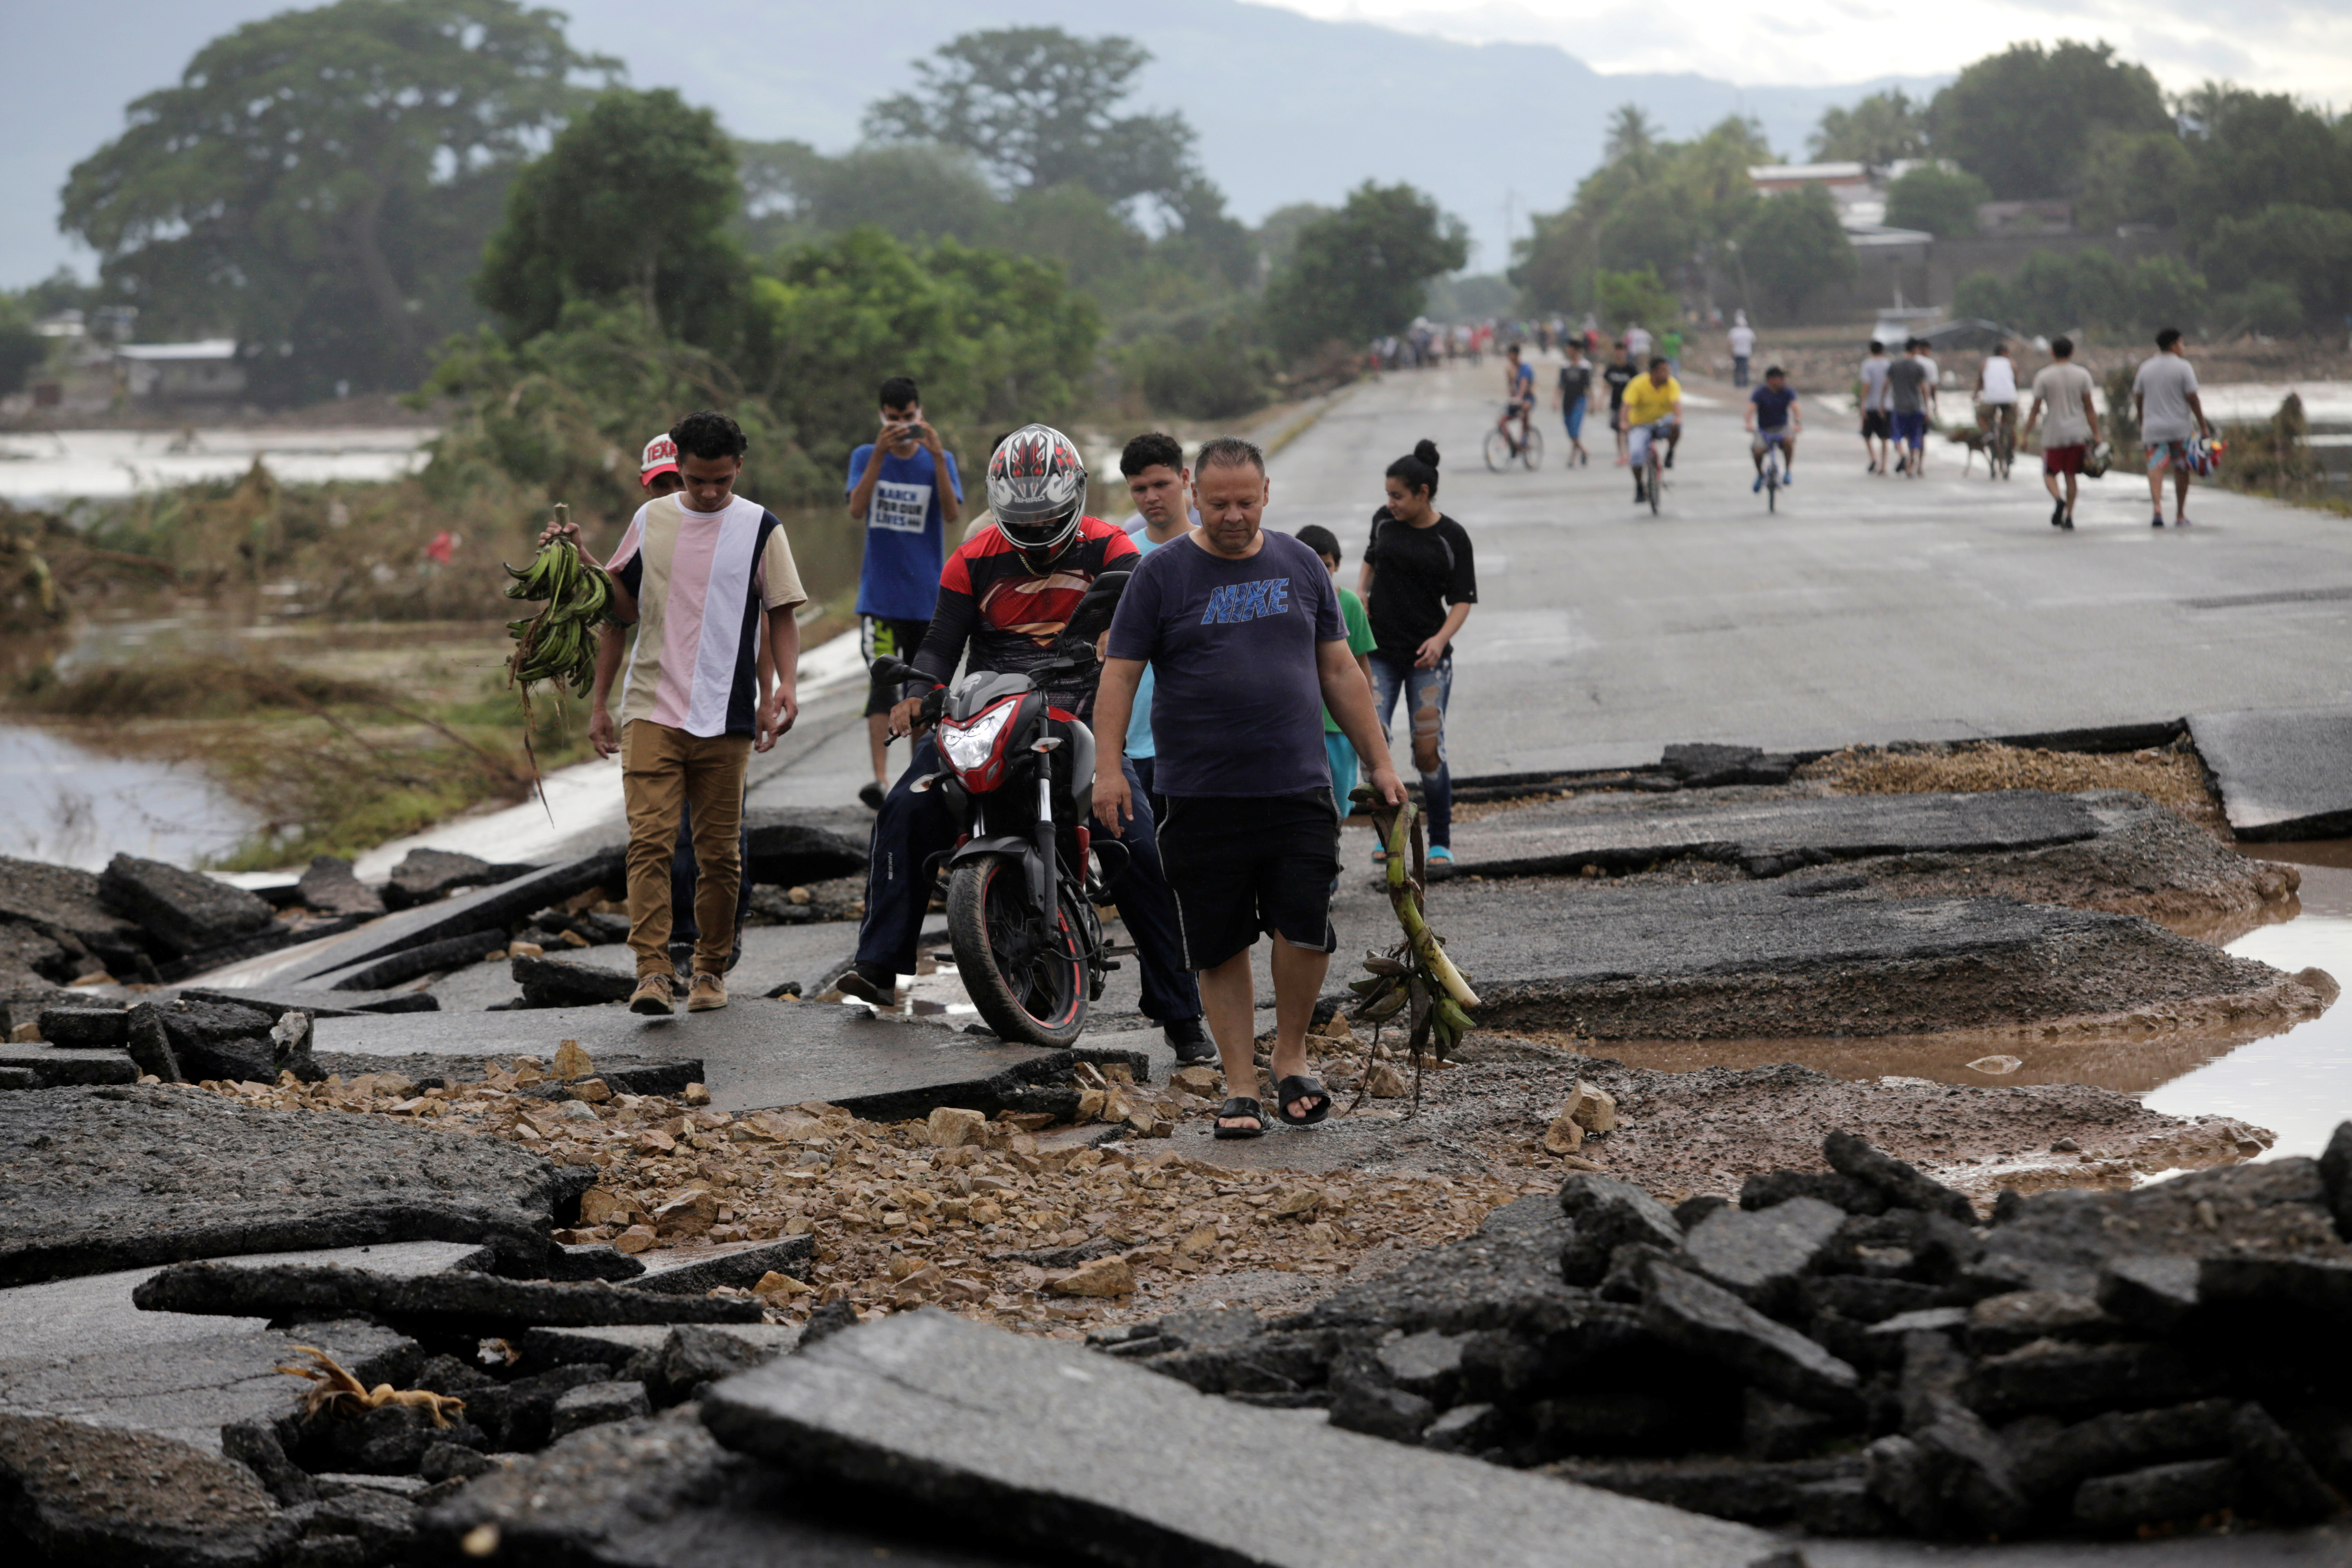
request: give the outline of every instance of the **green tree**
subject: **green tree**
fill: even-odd
[[[1645,131],[1580,183],[1571,205],[1563,213],[1534,216],[1529,237],[1516,244],[1510,277],[1536,310],[1581,310],[1593,305],[1599,272],[1650,269],[1673,285],[1681,286],[1693,261],[1706,258],[1743,228],[1759,201],[1747,170],[1775,159],[1755,122],[1732,115],[1688,143],[1656,141]]]
[[[1118,358],[1153,410],[1210,420],[1233,419],[1263,406],[1271,397],[1277,363],[1244,309],[1195,310],[1171,320],[1122,350]]]
[[[2108,233],[2126,224],[2143,224],[2169,228],[2177,223],[2179,199],[2197,174],[2192,157],[2179,135],[2170,131],[2128,132],[2102,128],[2094,133],[2083,167],[2082,192],[2076,205],[2077,227],[2088,233]]]
[[[1858,271],[1853,248],[1841,226],[1835,204],[1824,186],[1809,185],[1764,200],[1738,237],[1738,257],[1743,277],[1767,308],[1784,316],[1795,316],[1820,289],[1850,282]]]
[[[1611,163],[1639,156],[1653,150],[1659,142],[1655,124],[1643,107],[1628,103],[1612,111],[1604,147],[1604,157]]]
[[[2128,285],[2134,322],[2144,329],[2159,329],[2170,325],[2191,330],[2204,321],[2210,311],[2209,294],[2205,279],[2175,256],[2145,257],[2132,267]]]
[[[579,55],[566,43],[560,14],[509,0],[341,0],[247,24],[200,48],[176,84],[133,101],[126,132],[76,166],[63,192],[60,227],[98,250],[106,289],[141,308],[142,331],[226,332],[275,352],[259,362],[287,396],[316,392],[336,378],[372,387],[412,384],[426,345],[471,314],[466,286],[508,180],[535,139],[576,106],[575,72],[617,73],[618,62]]]
[[[2322,209],[2352,208],[2352,146],[2326,117],[2281,94],[2263,94],[2210,82],[2185,100],[2193,174],[2180,195],[2180,217],[2185,227],[2200,231],[2225,216],[2244,216],[2281,204]]]
[[[1665,288],[1654,270],[1647,266],[1625,271],[1601,270],[1595,275],[1595,302],[1599,316],[1608,329],[1615,331],[1633,323],[1663,323],[1678,318],[1675,296]]]
[[[2352,304],[2352,212],[2279,203],[2247,216],[2221,218],[2198,254],[2213,288],[2233,296],[2244,296],[2261,285],[2292,291],[2305,325],[2341,324]],[[2274,291],[2256,300],[2270,331],[2280,331],[2278,296]]]
[[[1870,95],[1850,108],[1835,107],[1824,110],[1808,143],[1814,160],[1826,162],[1859,162],[1875,168],[1927,155],[1927,128],[1924,107],[1898,90]]]
[[[1678,278],[1691,258],[1699,235],[1687,194],[1664,182],[1646,181],[1639,184],[1595,226],[1597,261],[1601,268],[1624,270],[1646,267],[1664,278]]]
[[[1989,271],[1977,271],[1959,279],[1956,284],[1952,309],[1955,318],[1984,320],[2005,325],[2015,322],[2019,316],[2014,292],[1998,274]]]
[[[1335,341],[1353,345],[1406,327],[1420,310],[1430,279],[1464,268],[1468,258],[1468,234],[1461,220],[1441,212],[1434,199],[1404,184],[1383,187],[1369,181],[1350,194],[1341,210],[1301,227],[1291,259],[1268,281],[1265,310],[1276,343],[1289,353],[1301,355]]]
[[[747,268],[730,227],[741,202],[733,142],[720,131],[712,111],[688,108],[673,89],[604,93],[559,135],[545,155],[527,167],[512,187],[504,224],[489,241],[477,284],[478,297],[519,342],[551,329],[571,302],[632,303],[657,326],[704,347],[724,352],[732,342]]]
[[[1966,172],[1937,163],[1922,163],[1895,179],[1887,189],[1886,221],[1890,226],[1927,231],[1940,237],[1958,237],[1977,233],[1977,208],[1991,197],[1985,182]]]
[[[798,142],[738,142],[747,240],[757,252],[870,224],[906,244],[919,246],[950,236],[971,242],[992,232],[1003,204],[967,149],[919,142],[868,145],[830,158]]]
[[[2093,135],[2101,127],[2126,132],[2161,132],[2173,125],[2158,83],[2146,68],[2116,59],[2111,46],[2067,42],[2046,50],[2038,43],[2021,44],[1971,64],[1933,99],[1928,111],[1933,142],[1937,152],[1983,179],[2001,200],[2069,196],[2078,189]]]
[[[36,330],[33,312],[22,297],[0,296],[0,396],[23,391],[33,370],[44,362],[51,343]]]
[[[1045,188],[1075,181],[1114,203],[1144,195],[1174,195],[1190,176],[1191,130],[1179,114],[1118,116],[1116,108],[1133,91],[1133,78],[1151,58],[1149,51],[1127,37],[1079,38],[1056,26],[989,29],[964,34],[935,50],[935,59],[915,62],[919,90],[885,99],[868,108],[866,132],[878,140],[929,142],[970,149],[998,177],[1014,187]]]

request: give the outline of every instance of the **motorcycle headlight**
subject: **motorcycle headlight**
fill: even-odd
[[[943,722],[939,730],[940,744],[950,764],[961,773],[972,773],[986,767],[1002,734],[1020,706],[1016,698],[999,702],[962,726]]]

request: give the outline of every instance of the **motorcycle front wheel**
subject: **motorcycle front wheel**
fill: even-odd
[[[965,988],[982,1017],[1000,1037],[1058,1048],[1072,1044],[1083,1031],[1089,1008],[1085,959],[1066,911],[1058,911],[1055,930],[1047,931],[1042,912],[1033,904],[1022,860],[1012,855],[989,855],[956,867],[949,879],[946,904],[950,942]]]

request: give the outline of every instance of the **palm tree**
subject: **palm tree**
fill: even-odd
[[[1657,142],[1656,126],[1641,106],[1628,103],[1616,110],[1611,119],[1605,150],[1606,160],[1612,163],[1650,151]]]

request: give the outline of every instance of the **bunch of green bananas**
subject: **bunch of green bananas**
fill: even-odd
[[[506,591],[509,598],[546,601],[538,615],[509,623],[508,630],[518,645],[509,662],[510,681],[525,684],[560,679],[575,693],[586,693],[593,684],[599,626],[605,618],[614,596],[612,581],[601,568],[583,560],[577,548],[568,538],[558,537],[543,547],[526,570],[505,567],[512,580]]]

